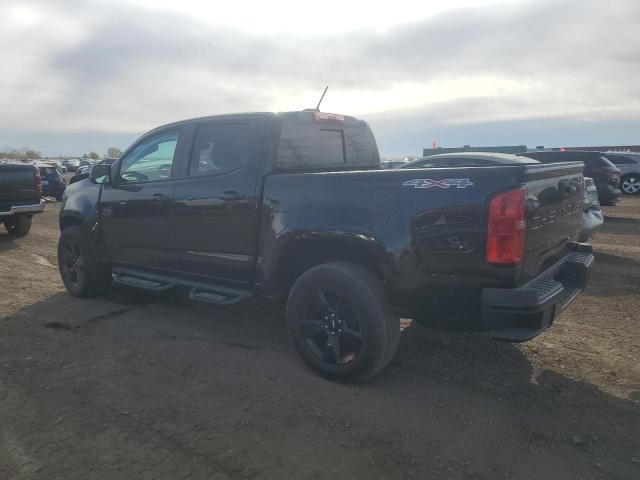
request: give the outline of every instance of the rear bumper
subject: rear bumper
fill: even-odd
[[[10,216],[20,214],[30,214],[39,213],[43,212],[45,207],[45,203],[44,199],[40,199],[39,203],[27,205],[11,206],[10,210],[0,211],[0,217],[6,216]]]
[[[526,341],[538,335],[551,325],[558,314],[570,304],[585,287],[594,262],[591,245],[577,244],[574,250],[553,266],[531,281],[521,287],[510,289],[487,288],[482,291],[482,320],[484,328],[495,338],[515,342]]]

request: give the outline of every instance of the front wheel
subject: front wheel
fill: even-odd
[[[111,270],[108,265],[98,262],[95,258],[86,234],[83,228],[79,226],[72,226],[65,229],[61,234],[58,245],[58,264],[61,277],[66,288],[71,294],[77,297],[88,297],[97,295],[105,291],[108,287],[111,274]]]
[[[382,370],[396,353],[400,335],[399,319],[394,315],[380,281],[373,273],[362,267],[345,262],[333,262],[314,267],[301,275],[290,291],[286,307],[287,325],[295,347],[306,363],[323,376],[340,381],[364,381]]]
[[[632,174],[631,175],[627,175],[622,178],[620,186],[623,192],[630,195],[636,195],[640,194],[640,175]]]
[[[16,215],[8,217],[4,221],[5,227],[9,234],[13,236],[18,237],[24,236],[28,234],[31,228],[32,224],[32,218],[28,216],[22,215]]]

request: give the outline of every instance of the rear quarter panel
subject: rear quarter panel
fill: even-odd
[[[410,290],[436,276],[458,277],[486,277],[488,272],[484,257],[486,229],[485,208],[488,197],[497,190],[517,185],[522,166],[477,168],[417,169],[287,174],[271,174],[264,180],[263,213],[258,279],[268,284],[278,261],[279,253],[289,240],[302,236],[347,234],[362,241],[363,248],[371,248],[384,264],[387,282],[398,290]]]

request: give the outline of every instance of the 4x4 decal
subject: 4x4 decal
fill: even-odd
[[[464,189],[474,185],[469,178],[459,178],[457,179],[444,179],[440,180],[428,179],[414,179],[407,181],[402,184],[404,186],[411,186],[417,189],[425,189],[433,187],[443,188],[447,189],[452,187],[460,189]]]

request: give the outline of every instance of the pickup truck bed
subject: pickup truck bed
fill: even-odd
[[[291,112],[279,114],[249,114],[202,118],[168,125],[145,134],[113,165],[94,166],[89,178],[69,186],[61,214],[60,264],[63,281],[72,295],[85,296],[102,291],[111,279],[122,284],[159,291],[177,287],[187,288],[191,298],[225,305],[259,294],[287,300],[287,322],[297,350],[315,370],[332,378],[365,379],[380,370],[391,359],[399,337],[398,314],[441,328],[485,332],[503,340],[522,341],[541,333],[584,287],[594,258],[588,245],[577,243],[583,200],[583,165],[579,161],[551,164],[508,164],[486,167],[380,170],[378,152],[368,124],[351,117],[317,112]],[[77,263],[92,266],[89,277],[77,277]]]
[[[284,174],[269,175],[264,182],[264,195],[275,208],[270,209],[260,234],[261,246],[256,275],[257,287],[269,293],[281,288],[283,271],[290,277],[284,280],[285,289],[310,263],[316,263],[341,251],[357,252],[378,270],[386,285],[393,305],[406,315],[438,328],[465,330],[490,330],[522,328],[512,339],[519,340],[533,337],[550,324],[551,319],[529,320],[521,325],[515,315],[510,325],[503,316],[498,323],[490,318],[491,309],[481,310],[482,292],[486,288],[511,290],[525,285],[574,251],[583,203],[581,165],[574,163],[487,167]],[[523,262],[517,266],[492,266],[486,261],[487,206],[492,194],[525,185],[527,196],[526,250]],[[318,258],[305,262],[299,267],[288,262],[292,249]],[[454,186],[421,188],[428,182],[446,182]],[[274,222],[282,230],[274,237]],[[525,305],[530,309],[539,305]]]

